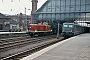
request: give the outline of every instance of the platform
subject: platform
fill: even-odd
[[[41,51],[35,53],[20,60],[90,60],[90,33],[86,33],[84,34],[83,34],[73,37],[70,38],[55,44],[51,46],[41,50]]]

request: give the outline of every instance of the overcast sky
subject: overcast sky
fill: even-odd
[[[21,13],[23,13],[24,15],[25,11],[25,6],[26,8],[26,14],[29,15],[30,15],[32,7],[32,5],[31,0],[0,0],[0,13],[5,14],[13,15]],[[40,8],[42,4],[46,1],[48,0],[38,0],[38,8]],[[12,1],[14,2],[11,2]],[[29,9],[31,10],[28,10]]]

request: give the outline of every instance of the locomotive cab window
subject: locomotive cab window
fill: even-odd
[[[68,25],[64,25],[64,27],[68,27]]]
[[[69,25],[70,28],[74,27],[72,26],[74,25]]]

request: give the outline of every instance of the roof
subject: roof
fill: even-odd
[[[37,2],[39,1],[37,0],[31,0]]]
[[[50,1],[46,1],[36,12],[41,12],[42,10]]]
[[[5,14],[0,13],[0,18],[8,19],[10,18],[4,15]]]
[[[0,19],[10,19],[10,24],[16,24],[14,25],[20,24],[18,22],[12,19],[7,16],[3,15],[5,14],[0,13]]]

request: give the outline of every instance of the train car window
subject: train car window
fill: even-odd
[[[64,27],[68,27],[68,25],[64,25]]]

